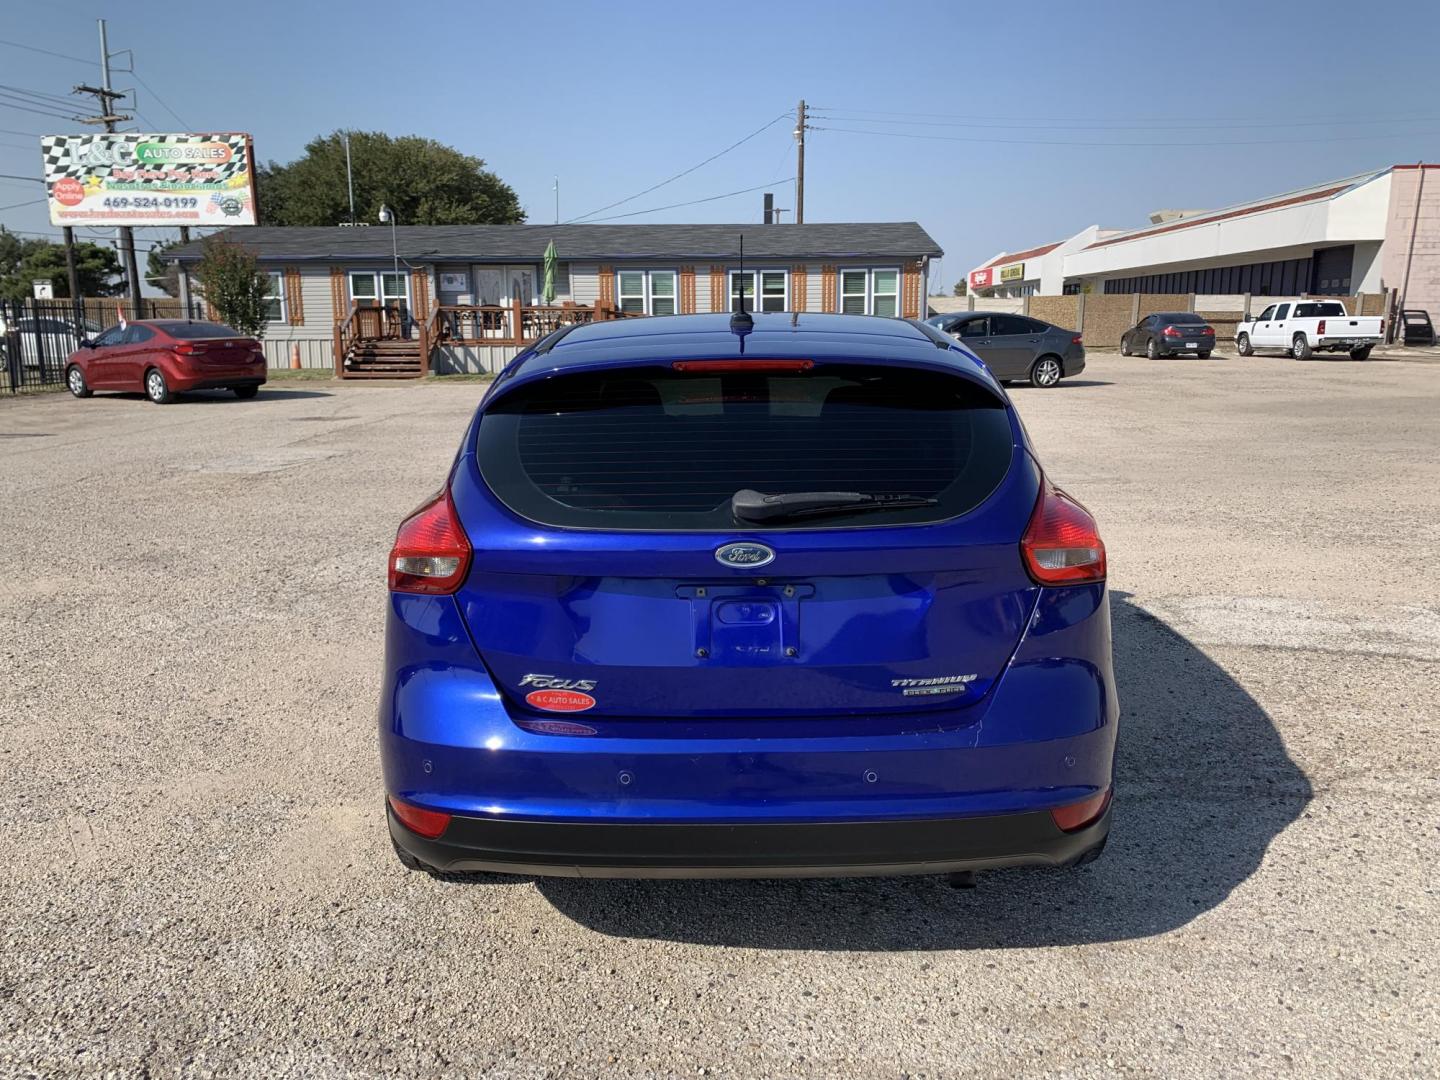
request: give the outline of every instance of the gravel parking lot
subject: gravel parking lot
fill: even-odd
[[[1116,825],[1106,857],[1082,871],[994,871],[968,892],[934,879],[751,882],[437,881],[401,870],[386,837],[372,725],[380,670],[385,556],[397,521],[440,482],[482,385],[274,383],[254,403],[201,394],[162,410],[133,397],[0,400],[0,780],[0,929],[0,1075],[848,1076],[1432,1076],[1440,1066],[1439,898],[1440,656],[1440,363],[1221,357],[1154,362],[1093,353],[1086,373],[1048,392],[1016,387],[1015,398],[1052,474],[1096,511],[1110,548],[1122,726]]]

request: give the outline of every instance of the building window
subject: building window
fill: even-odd
[[[408,312],[409,300],[408,276],[403,273],[367,271],[351,271],[348,275],[351,299],[360,307],[395,307]]]
[[[676,315],[677,275],[674,270],[622,270],[617,273],[617,302],[621,311],[634,314],[657,315]]]
[[[645,275],[644,271],[622,271],[617,274],[617,300],[620,311],[637,314],[646,314]]]
[[[279,271],[272,271],[267,274],[269,281],[269,290],[265,303],[267,323],[283,323],[285,319],[284,288],[283,273]]]
[[[757,271],[730,271],[730,311],[740,310],[742,300],[747,311],[780,312],[789,310],[788,295],[788,273],[784,271],[761,270]],[[759,291],[758,304],[756,299],[757,287]]]
[[[869,314],[885,317],[896,317],[899,313],[899,297],[900,273],[898,269],[841,270],[840,309],[843,314]]]

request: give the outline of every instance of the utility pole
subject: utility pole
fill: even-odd
[[[100,101],[102,116],[91,118],[86,122],[103,124],[107,133],[115,133],[116,122],[130,120],[131,116],[115,113],[113,106],[115,100],[126,95],[112,90],[111,83],[107,33],[105,20],[101,18],[98,22],[99,31],[102,84],[99,88],[85,85],[75,86],[75,92],[91,94]],[[119,245],[122,251],[134,317],[140,316],[141,283],[136,260],[133,231],[129,226],[119,228]]]
[[[805,133],[807,129],[807,114],[805,100],[801,99],[798,104],[797,113],[797,123],[794,134],[798,145],[797,158],[795,224],[804,224],[805,147]]]
[[[356,226],[356,220],[352,164],[349,132],[342,133],[345,152],[348,196],[349,200],[350,220],[351,226]]]
[[[1403,324],[1404,320],[1403,314],[1408,295],[1408,288],[1418,227],[1425,174],[1425,167],[1423,161],[1416,164],[1416,190],[1410,235],[1403,277],[1399,295],[1397,315],[1390,320],[1392,332],[1398,323],[1401,331],[1401,344],[1404,344]]]
[[[74,232],[72,227],[64,226],[63,232],[69,293],[73,307],[80,302],[78,273],[75,254]]]

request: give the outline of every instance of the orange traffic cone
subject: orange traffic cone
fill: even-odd
[[[293,343],[291,353],[291,363],[290,365],[292,370],[300,370],[302,367],[299,347],[297,343]]]

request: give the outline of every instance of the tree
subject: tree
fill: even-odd
[[[270,277],[259,270],[254,253],[237,243],[216,235],[206,239],[203,246],[203,255],[195,270],[201,293],[218,314],[221,321],[244,335],[259,338],[263,336],[267,323],[267,302],[270,291]]]
[[[966,279],[962,279],[955,284],[953,291],[953,295],[959,297],[963,297],[967,295],[968,283]]]
[[[179,239],[168,242],[157,242],[151,248],[147,258],[146,275],[147,282],[171,297],[178,297],[180,293],[180,277],[178,264],[166,259],[167,252],[180,245]]]
[[[69,281],[63,245],[38,238],[25,240],[0,227],[0,298],[16,300],[32,297],[34,280],[50,280],[55,298],[69,298]],[[77,275],[83,296],[98,297],[115,295],[121,291],[118,279],[120,272],[119,260],[111,248],[88,242],[78,242],[76,246]]]
[[[525,217],[513,188],[484,168],[484,162],[431,139],[415,136],[392,137],[381,132],[350,132],[356,216],[359,221],[375,223],[382,202],[393,209],[400,225],[481,224],[522,223]],[[257,170],[258,200],[263,225],[332,226],[350,221],[344,138],[340,131],[311,140],[301,158],[285,165],[271,161]]]

